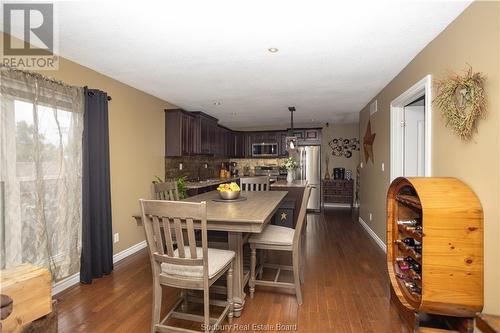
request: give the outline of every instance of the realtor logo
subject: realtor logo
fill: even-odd
[[[2,64],[11,68],[32,69],[57,69],[57,58],[54,47],[55,43],[54,32],[54,4],[50,3],[3,3],[3,30],[4,32]]]

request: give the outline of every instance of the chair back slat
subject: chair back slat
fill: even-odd
[[[163,217],[162,218],[162,222],[164,234],[165,241],[166,245],[167,253],[168,256],[172,256],[174,255],[173,242],[171,231],[170,221],[169,218]]]
[[[191,257],[191,259],[197,259],[196,246],[196,242],[194,228],[194,224],[192,219],[186,219],[187,230],[189,246]]]
[[[161,183],[152,183],[152,196],[155,200],[159,200],[180,201],[179,193],[176,181],[169,181]]]
[[[294,247],[300,242],[300,238],[306,217],[308,201],[310,196],[311,190],[311,186],[307,185],[304,191],[304,192],[301,205],[300,208],[296,227],[295,228],[293,242]]]
[[[242,191],[269,191],[269,177],[267,176],[259,176],[255,177],[245,177],[240,179],[240,186]]]
[[[177,201],[151,200],[144,200],[140,200],[142,211],[144,228],[152,262],[153,268],[158,275],[161,272],[160,263],[167,263],[175,265],[181,265],[202,266],[204,279],[208,279],[208,254],[206,202],[196,203]],[[201,229],[202,241],[202,257],[197,253],[195,233],[195,229]],[[185,242],[186,240],[190,254],[186,255]],[[177,246],[177,251],[174,251],[174,242]]]
[[[177,248],[179,255],[179,257],[184,258],[185,258],[184,238],[182,227],[180,219],[176,218],[174,218],[175,235],[176,237],[177,244]]]
[[[153,216],[152,218],[153,220],[153,229],[155,241],[157,245],[157,249],[160,254],[164,254],[164,246],[162,234],[161,232],[159,220],[157,216]]]

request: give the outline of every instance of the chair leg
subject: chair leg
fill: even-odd
[[[208,287],[203,289],[205,290],[203,291],[204,295],[204,331],[207,333],[211,332],[210,320],[209,305],[210,307],[209,300],[209,289]]]
[[[298,305],[302,305],[303,301],[302,300],[301,286],[300,281],[300,272],[299,261],[300,253],[296,253],[294,250],[293,257],[293,270],[295,289],[297,300]]]
[[[264,263],[265,261],[265,255],[266,253],[263,249],[262,251],[261,249],[259,258],[260,262],[260,267],[258,275],[258,279],[262,279]]]
[[[230,267],[227,272],[227,299],[229,307],[228,317],[228,321],[230,325],[232,323],[234,307],[233,292],[233,262],[231,262]]]
[[[250,269],[251,269],[250,275],[249,288],[250,292],[250,296],[253,300],[254,297],[255,285],[255,278],[256,258],[256,250],[254,246],[254,245],[251,244],[251,265]]]
[[[154,281],[153,286],[153,296],[152,313],[152,317],[151,332],[154,333],[156,332],[155,326],[159,324],[160,322],[161,303],[162,297],[162,288],[158,281]]]
[[[304,244],[305,240],[305,236],[303,233],[301,236],[301,239],[299,243],[299,256],[300,260],[299,261],[299,265],[300,279],[301,283],[304,283],[305,277],[304,279],[305,263],[305,248]]]

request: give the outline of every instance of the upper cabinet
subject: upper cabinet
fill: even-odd
[[[198,128],[200,139],[200,154],[214,154],[216,148],[218,135],[218,131],[217,119],[206,114],[201,112],[192,112],[196,118],[198,123],[199,128]]]
[[[288,131],[269,131],[245,132],[233,131],[223,126],[219,125],[217,119],[202,112],[188,112],[180,109],[165,110],[165,147],[166,157],[174,157],[198,155],[209,155],[217,157],[230,158],[239,158],[252,157],[252,144],[277,144],[279,157],[287,157],[288,153],[286,145],[286,137],[290,135]],[[297,129],[292,133],[298,138],[299,144],[321,144],[321,129]]]
[[[171,109],[165,111],[165,154],[170,157],[185,156],[197,154],[198,146],[198,136],[196,128],[197,126],[195,117],[188,112],[181,109]]]

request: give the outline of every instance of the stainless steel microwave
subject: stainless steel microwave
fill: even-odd
[[[269,157],[278,156],[278,144],[276,143],[256,143],[252,144],[252,156],[255,157]]]

